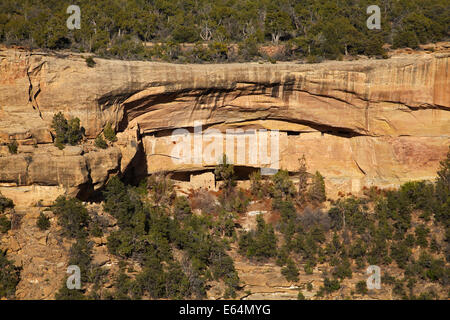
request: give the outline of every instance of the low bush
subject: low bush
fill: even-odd
[[[7,144],[9,152],[12,154],[17,154],[18,149],[18,145],[17,141],[13,140],[11,143]]]
[[[367,284],[366,281],[362,280],[362,281],[357,282],[356,287],[356,293],[363,295],[366,295],[368,292]]]
[[[12,200],[8,198],[4,197],[0,192],[0,213],[2,213],[8,208],[13,208],[14,206],[14,204]]]
[[[45,231],[43,230],[48,230],[50,227],[50,220],[45,214],[41,212],[37,220],[37,225],[40,230]]]
[[[94,67],[96,63],[93,58],[94,57],[90,56],[86,58],[85,57],[85,61],[88,67],[92,68]]]
[[[328,294],[333,292],[339,290],[341,286],[339,281],[337,279],[333,279],[331,280],[327,277],[325,277],[323,285],[320,290]]]
[[[11,228],[11,220],[9,219],[5,216],[0,216],[0,233],[7,233]]]
[[[117,141],[116,133],[115,132],[110,123],[108,122],[105,127],[103,131],[104,138],[111,142],[113,142]]]
[[[96,147],[97,147],[101,149],[106,149],[108,146],[105,140],[103,139],[102,135],[98,135],[94,142]]]

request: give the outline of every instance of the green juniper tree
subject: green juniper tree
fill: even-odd
[[[82,139],[84,134],[84,129],[80,125],[80,119],[74,118],[67,120],[61,112],[54,115],[51,126],[55,133],[55,139],[54,144],[60,149],[64,149],[65,144],[75,145],[79,143]]]

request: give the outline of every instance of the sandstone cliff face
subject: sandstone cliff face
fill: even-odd
[[[310,172],[319,170],[325,177],[330,196],[338,191],[357,192],[365,185],[394,186],[408,180],[433,178],[439,163],[448,150],[450,126],[449,52],[403,55],[386,60],[371,60],[304,65],[292,63],[269,64],[179,65],[172,64],[96,59],[95,68],[89,68],[82,57],[74,54],[56,55],[2,48],[0,52],[0,146],[0,192],[16,201],[52,200],[56,195],[66,192],[78,194],[92,191],[101,187],[110,175],[131,170],[149,173],[163,170],[175,172],[203,170],[215,164],[202,161],[196,164],[176,163],[170,157],[174,145],[171,134],[174,129],[185,128],[192,132],[194,124],[223,131],[231,128],[280,130],[279,167],[296,171],[299,156],[305,154]],[[86,146],[70,148],[60,151],[53,147],[50,126],[53,115],[61,110],[68,117],[80,117],[88,138],[95,138],[107,122],[113,123],[119,132],[119,140],[114,147],[102,152]],[[15,139],[20,144],[18,156],[8,154],[6,144]],[[256,167],[246,159],[242,165]],[[250,139],[244,145],[252,145]]]

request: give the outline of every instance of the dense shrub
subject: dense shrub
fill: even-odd
[[[415,181],[413,182],[408,182],[404,184],[400,187],[399,192],[403,194],[408,200],[412,208],[418,210],[426,211],[430,211],[434,208],[432,207],[434,194],[434,188],[433,184],[426,181]]]
[[[86,298],[84,295],[84,290],[72,289],[67,288],[66,282],[66,278],[63,282],[63,284],[60,288],[55,294],[55,300],[85,300]]]
[[[299,275],[298,269],[292,259],[288,259],[287,262],[286,267],[281,268],[281,272],[286,279],[293,282],[298,281],[298,273]]]
[[[407,47],[415,49],[417,49],[419,44],[419,40],[417,38],[416,34],[412,31],[401,31],[394,35],[393,42],[393,47],[396,48]]]
[[[85,57],[85,61],[88,67],[92,68],[94,67],[96,63],[93,58],[94,57],[90,56],[86,58]]]
[[[133,218],[136,211],[142,208],[142,205],[137,194],[132,197],[133,193],[131,189],[130,191],[117,176],[115,176],[109,180],[103,193],[104,198],[105,198],[103,206],[105,211],[109,212],[112,216],[116,218],[119,226],[122,229],[133,226],[137,223]]]
[[[354,197],[350,197],[345,199],[339,199],[336,204],[331,207],[328,213],[331,220],[331,224],[332,228],[336,230],[340,230],[345,227],[345,228],[349,228],[362,235],[369,226],[370,222],[369,217],[363,207],[363,200]]]
[[[14,206],[14,204],[12,200],[8,198],[4,197],[0,192],[0,213],[2,213],[8,208],[13,208]]]
[[[126,300],[130,299],[130,296],[135,299],[140,299],[142,295],[142,289],[138,287],[137,282],[132,280],[124,271],[125,270],[121,269],[119,274],[115,278],[114,285],[115,291],[107,298],[118,300]]]
[[[13,262],[7,259],[6,252],[0,249],[0,298],[12,298],[15,293],[16,287],[20,280],[20,274],[21,268],[14,266]]]
[[[81,289],[68,289],[66,283],[68,279],[64,279],[61,287],[55,295],[55,300],[74,300],[95,299],[99,299],[101,298],[96,291],[99,287],[103,277],[109,272],[106,270],[102,270],[92,264],[92,244],[84,236],[80,236],[71,246],[69,253],[69,265],[75,265],[80,268],[81,282]],[[87,285],[89,284],[93,284],[90,297],[85,296]]]
[[[363,239],[357,239],[354,244],[354,245],[351,246],[349,252],[349,256],[354,259],[355,259],[366,256],[365,255],[367,250],[367,246],[365,244],[362,240]]]
[[[385,198],[381,199],[376,205],[375,210],[380,220],[391,219],[394,221],[393,225],[397,233],[404,235],[408,230],[411,226],[411,215],[413,208],[407,192],[394,190],[386,192]]]
[[[191,208],[189,202],[187,198],[183,196],[179,197],[177,197],[174,202],[174,213],[176,217],[180,217],[181,218],[188,215],[192,214]]]
[[[263,179],[259,170],[251,173],[249,177],[251,186],[250,188],[251,194],[257,198],[263,198],[269,196],[272,187],[269,180],[264,180]]]
[[[368,253],[368,262],[374,265],[389,264],[393,261],[389,254],[389,244],[383,234],[377,230],[378,231],[375,235],[373,240],[371,244],[371,247]]]
[[[231,164],[229,164],[226,155],[223,156],[221,163],[216,167],[214,172],[216,179],[222,181],[220,189],[223,190],[224,198],[228,199],[229,195],[231,195],[236,185],[236,178],[234,172],[234,166]]]
[[[61,196],[56,199],[54,204],[52,205],[52,209],[54,213],[58,219],[58,224],[62,227],[64,235],[68,237],[74,238],[78,238],[85,235],[86,231],[89,221],[89,215],[87,210],[84,206],[80,200],[73,198],[66,198],[65,196]]]
[[[350,260],[346,258],[342,258],[341,260],[333,270],[333,273],[332,271],[333,276],[339,279],[352,278],[352,273]]]
[[[5,216],[0,216],[0,233],[7,233],[11,228],[11,220],[9,219]]]
[[[412,296],[410,299],[415,300],[438,300],[439,298],[439,297],[435,291],[431,290],[427,292],[423,292],[417,297]]]
[[[84,129],[80,125],[80,120],[77,118],[73,118],[68,121],[60,111],[59,113],[54,115],[51,126],[55,133],[55,138],[54,143],[59,149],[63,149],[65,144],[75,145],[80,142],[83,137],[84,133]]]
[[[397,263],[400,268],[405,268],[408,262],[411,255],[411,251],[406,242],[405,241],[401,241],[396,243],[391,246],[391,256],[393,260]]]
[[[247,209],[247,207],[250,201],[249,197],[246,195],[242,189],[241,189],[236,192],[237,191],[233,191],[230,195],[230,198],[227,202],[224,198],[220,197],[219,198],[219,202],[220,200],[222,206],[226,211],[230,211],[238,213],[245,213]]]
[[[5,209],[14,207],[14,204],[12,200],[5,197],[0,193],[0,233],[4,233],[8,232],[11,228],[12,227],[12,223],[10,219],[9,219],[4,215],[1,214],[4,213]]]
[[[115,132],[110,123],[108,122],[105,127],[103,131],[103,134],[106,139],[111,142],[113,142],[117,141],[116,133]]]
[[[356,293],[363,295],[367,294],[368,293],[368,289],[367,286],[366,281],[362,280],[362,281],[357,282],[356,287]]]
[[[450,228],[450,215],[447,213],[450,212],[450,145],[449,150],[445,159],[440,162],[440,167],[437,173],[438,177],[435,183],[435,198],[434,215],[436,220],[443,224],[445,228]]]
[[[340,282],[336,279],[331,279],[331,280],[327,277],[325,277],[323,285],[320,290],[326,293],[331,293],[340,289]]]
[[[257,258],[264,259],[276,256],[277,252],[277,240],[273,228],[270,224],[266,224],[264,220],[261,215],[257,215],[257,227],[255,231],[243,232],[240,237],[239,242],[239,249],[240,253],[250,258],[253,257]]]
[[[108,146],[105,140],[103,139],[102,135],[98,135],[94,142],[96,147],[97,147],[101,149],[106,149]]]
[[[41,212],[37,220],[37,225],[40,230],[45,231],[43,230],[48,230],[50,227],[50,220],[45,214]]]
[[[392,289],[393,294],[403,299],[406,299],[407,297],[406,290],[405,292],[404,284],[402,280],[397,280],[394,285],[393,290]]]
[[[279,230],[283,233],[286,242],[289,248],[290,246],[292,237],[298,228],[298,218],[296,208],[291,200],[284,200],[278,199],[273,202],[273,208],[279,210],[281,215],[281,219],[278,225]]]
[[[274,202],[281,200],[289,200],[294,198],[296,194],[296,190],[293,183],[290,178],[288,170],[278,170],[276,174],[271,177],[273,183],[272,194],[274,198]]]
[[[428,242],[427,238],[430,232],[430,230],[426,227],[423,225],[418,225],[415,230],[416,242],[417,245],[423,247],[421,248],[425,248],[428,246]]]
[[[86,238],[82,237],[77,239],[75,243],[71,247],[69,253],[69,265],[76,265],[80,268],[81,274],[81,282],[88,282],[91,263],[92,245]]]

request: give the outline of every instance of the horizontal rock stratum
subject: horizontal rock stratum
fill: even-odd
[[[329,195],[335,195],[337,191],[358,192],[365,186],[395,187],[408,180],[433,179],[440,161],[448,150],[450,127],[449,52],[425,53],[395,56],[385,60],[364,60],[315,64],[265,63],[184,65],[150,62],[110,60],[95,58],[95,68],[88,67],[83,57],[79,54],[30,52],[21,49],[0,48],[0,171],[0,192],[16,201],[29,204],[42,199],[51,201],[57,194],[66,193],[84,195],[101,188],[112,174],[122,174],[127,171],[150,173],[161,171],[178,172],[193,172],[212,168],[212,163],[180,164],[170,160],[173,129],[184,128],[193,132],[194,122],[202,124],[203,129],[214,128],[223,132],[231,128],[280,130],[279,166],[294,172],[298,166],[298,160],[304,153],[310,172],[320,171],[324,175]],[[108,121],[118,129],[119,142],[105,151],[88,144],[59,150],[53,146],[50,126],[53,115],[60,111],[68,117],[79,117],[89,139],[95,138]],[[10,156],[6,145],[14,139],[19,143],[19,154]]]

